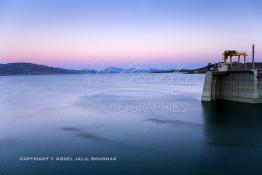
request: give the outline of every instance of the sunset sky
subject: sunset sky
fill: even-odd
[[[258,61],[262,61],[262,0],[256,0],[0,0],[0,63],[19,62],[29,62],[67,68],[81,69],[90,65],[94,67],[113,66],[119,66],[123,67],[132,64],[142,63],[144,67],[172,68],[182,63],[187,67],[197,67],[208,63],[221,61],[222,53],[225,49],[234,49],[247,51],[250,56],[251,43],[256,45],[256,57]]]

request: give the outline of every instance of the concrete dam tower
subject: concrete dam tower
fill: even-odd
[[[224,62],[219,63],[209,67],[209,69],[206,74],[204,86],[201,101],[207,101],[224,100],[240,102],[249,103],[262,103],[262,70],[256,69],[255,66],[255,62],[254,45],[252,45],[252,64],[247,65],[246,60],[247,55],[246,52],[241,52],[234,50],[226,50],[223,54],[223,58]],[[238,63],[233,62],[233,57],[238,57]],[[243,57],[244,63],[240,63],[241,57]],[[229,58],[230,60],[230,64],[226,63]]]

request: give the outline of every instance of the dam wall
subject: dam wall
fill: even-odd
[[[215,71],[208,71],[206,74],[205,82],[204,86],[201,101],[207,101],[224,100],[240,102],[249,103],[262,103],[262,71],[258,70],[246,70],[244,71],[227,71],[223,72]]]

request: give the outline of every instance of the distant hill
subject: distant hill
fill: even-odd
[[[134,68],[124,69],[116,67],[110,67],[100,70],[91,69],[79,70],[66,69],[54,67],[52,67],[30,63],[9,63],[7,64],[0,64],[0,75],[38,75],[67,74],[77,74],[92,73],[90,74],[97,73],[145,73],[149,73],[149,71],[140,69],[139,70]]]
[[[130,68],[126,69],[115,67],[109,67],[104,69],[97,72],[100,73],[151,73],[149,72],[151,71],[142,69]]]
[[[173,72],[184,73],[190,74],[199,73],[206,73],[207,69],[208,71],[208,66],[205,66],[205,67],[194,69],[170,69],[166,70],[156,69],[150,69],[150,73],[175,73]]]
[[[202,74],[206,73],[208,70],[209,67],[208,65],[200,68],[192,69],[183,69],[179,70],[173,69],[165,70],[155,69],[151,69],[151,73],[168,73],[177,72],[189,74],[196,74],[194,73]],[[261,62],[257,62],[256,64],[255,62],[255,68],[257,69],[261,69],[262,71],[262,64]],[[238,68],[238,63],[236,62],[233,63],[233,68],[236,69]],[[247,69],[252,69],[252,63],[247,63]],[[240,64],[240,68],[244,69],[244,66],[241,62]],[[212,64],[209,66],[214,66],[216,64]],[[229,66],[230,68],[230,65]]]
[[[106,68],[102,70],[99,71],[99,73],[120,73],[124,71],[124,69],[116,67],[109,67],[107,68]]]
[[[200,68],[194,69],[182,69],[178,70],[174,69],[151,69],[147,70],[141,69],[132,68],[124,69],[116,67],[110,67],[100,70],[91,69],[81,70],[64,69],[62,68],[52,67],[41,65],[29,63],[10,63],[6,64],[0,64],[0,75],[40,75],[61,74],[70,74],[99,73],[168,73],[177,72],[190,74],[197,73],[205,73],[208,69],[208,65]],[[256,63],[255,66],[258,69],[262,69],[262,63]],[[249,70],[252,66],[252,63],[247,63],[247,67]],[[238,63],[233,63],[233,66],[236,67]],[[241,66],[243,67],[242,63]]]
[[[71,70],[53,67],[49,67],[47,66],[29,63],[10,63],[6,64],[0,64],[0,75],[37,75],[56,74],[76,74],[83,73],[86,71],[80,70]]]

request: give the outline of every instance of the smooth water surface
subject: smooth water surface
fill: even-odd
[[[260,105],[252,105],[229,102],[219,102],[203,104],[200,100],[204,81],[204,75],[166,74],[108,74],[94,75],[57,75],[35,76],[6,76],[0,77],[0,174],[9,175],[30,174],[34,175],[61,174],[126,174],[150,174],[168,175],[181,174],[262,174],[261,164],[262,160],[262,109]],[[92,157],[116,157],[118,161],[21,161],[19,157],[31,157],[29,156]]]

